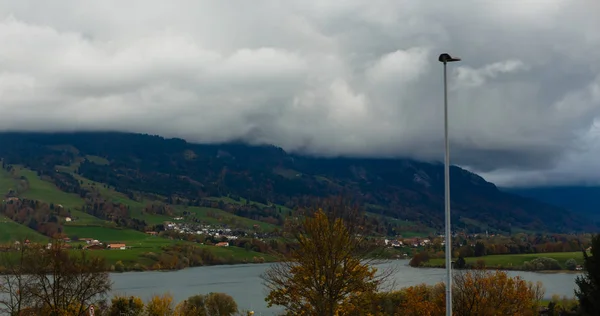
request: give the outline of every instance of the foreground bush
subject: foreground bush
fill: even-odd
[[[453,285],[453,314],[463,316],[527,315],[537,315],[544,292],[541,284],[535,284],[525,281],[519,277],[510,277],[504,272],[500,271],[494,272],[483,270],[473,270],[475,271],[459,272],[454,276]],[[373,315],[439,316],[445,315],[445,286],[443,282],[432,286],[423,284],[409,287],[395,292],[379,294],[369,314]]]
[[[199,295],[193,296],[182,302],[175,308],[175,315],[204,316],[218,316],[233,315],[238,313],[238,309],[237,304],[231,296],[223,293],[210,293],[206,295]]]
[[[562,268],[559,263],[556,259],[544,257],[540,257],[524,263],[523,265],[523,269],[529,271],[554,270],[561,270]]]
[[[206,295],[201,294],[192,296],[175,306],[174,305],[172,295],[167,293],[162,295],[153,295],[149,301],[145,304],[139,297],[131,296],[115,296],[111,301],[111,305],[104,315],[101,310],[96,315],[101,315],[118,316],[122,315],[135,316],[227,316],[238,315],[238,309],[237,304],[232,297],[224,293],[210,293]]]
[[[142,315],[144,311],[145,306],[143,301],[138,297],[132,296],[128,297],[122,296],[116,296],[112,298],[110,308],[107,315],[114,316],[126,315],[137,316]]]

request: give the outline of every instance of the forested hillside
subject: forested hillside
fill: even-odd
[[[145,213],[168,214],[168,206],[207,207],[223,210],[232,215],[278,226],[282,224],[286,213],[317,198],[343,194],[352,197],[377,219],[377,229],[383,234],[392,234],[397,228],[409,226],[411,230],[441,229],[443,222],[443,165],[403,159],[314,158],[288,154],[281,149],[271,146],[250,146],[242,144],[225,144],[211,145],[191,144],[179,139],[166,139],[156,136],[137,134],[103,132],[99,133],[0,133],[0,155],[5,172],[14,173],[14,168],[22,167],[53,184],[62,191],[79,197],[84,211],[104,220],[130,221],[121,224],[133,227],[150,224],[135,221],[119,214],[119,201],[102,196],[101,190],[110,189],[124,198],[144,204],[149,200],[158,201],[167,205],[167,209],[148,209]],[[589,220],[566,210],[531,199],[500,191],[492,184],[477,175],[457,167],[451,167],[453,224],[456,229],[474,232],[489,230],[509,232],[517,230],[566,232],[596,229]],[[96,189],[90,190],[90,182],[97,184]],[[5,191],[5,198],[12,194]],[[115,204],[107,208],[109,201]]]

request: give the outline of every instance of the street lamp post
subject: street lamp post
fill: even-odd
[[[462,59],[453,57],[446,53],[443,53],[439,56],[438,60],[443,63],[444,102],[444,131],[445,153],[444,166],[445,194],[445,250],[446,282],[446,316],[452,316],[452,271],[451,263],[452,252],[451,243],[452,239],[451,232],[450,203],[450,193],[449,150],[448,127],[448,108],[447,85],[447,63],[459,61]]]

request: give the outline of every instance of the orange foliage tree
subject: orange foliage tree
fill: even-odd
[[[146,305],[146,315],[151,316],[170,316],[174,313],[173,298],[171,294],[167,293],[162,295],[153,295]]]
[[[537,315],[540,304],[544,291],[541,283],[535,283],[528,282],[519,277],[509,277],[506,272],[501,271],[491,272],[483,269],[456,273],[453,279],[453,315],[464,316],[527,315]],[[419,285],[406,288],[400,291],[402,297],[400,306],[396,312],[399,315],[411,315],[440,316],[445,314],[445,308],[444,283],[440,283],[434,286]]]
[[[483,316],[488,315],[537,315],[541,300],[543,297],[544,291],[541,283],[534,283],[525,281],[519,276],[513,277],[509,277],[506,272],[500,271],[492,272],[484,270],[474,270],[454,275],[453,287],[453,311],[459,315],[479,315]]]
[[[371,266],[372,250],[370,243],[366,240],[360,220],[361,216],[357,208],[349,206],[339,198],[323,204],[320,208],[310,211],[298,222],[292,224],[291,234],[295,247],[283,261],[271,267],[262,277],[269,293],[266,299],[269,306],[276,305],[284,306],[288,315],[363,315],[360,311],[370,307],[371,302],[369,298],[375,296],[387,273],[376,274],[377,270]]]
[[[445,288],[443,283],[440,283],[433,286],[429,286],[422,284],[406,288],[402,293],[404,296],[403,301],[400,306],[401,315],[412,316],[431,316],[444,315],[445,311]]]

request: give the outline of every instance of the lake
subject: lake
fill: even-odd
[[[214,292],[222,292],[231,295],[236,301],[240,309],[253,310],[256,315],[274,315],[282,309],[276,308],[267,308],[264,300],[266,292],[261,282],[260,276],[271,264],[248,264],[246,265],[227,265],[190,268],[178,271],[158,272],[138,272],[112,273],[111,277],[114,283],[111,295],[122,294],[138,296],[145,300],[154,294],[169,292],[173,295],[175,302],[179,302],[193,295]],[[413,268],[408,266],[408,260],[396,260],[380,265],[381,269],[392,267],[396,270],[392,278],[397,288],[423,283],[434,284],[445,280],[445,270],[434,268]],[[510,276],[520,275],[526,280],[535,282],[539,281],[543,282],[548,299],[552,294],[574,296],[575,279],[578,274],[566,273],[542,273],[515,271],[508,271]]]

